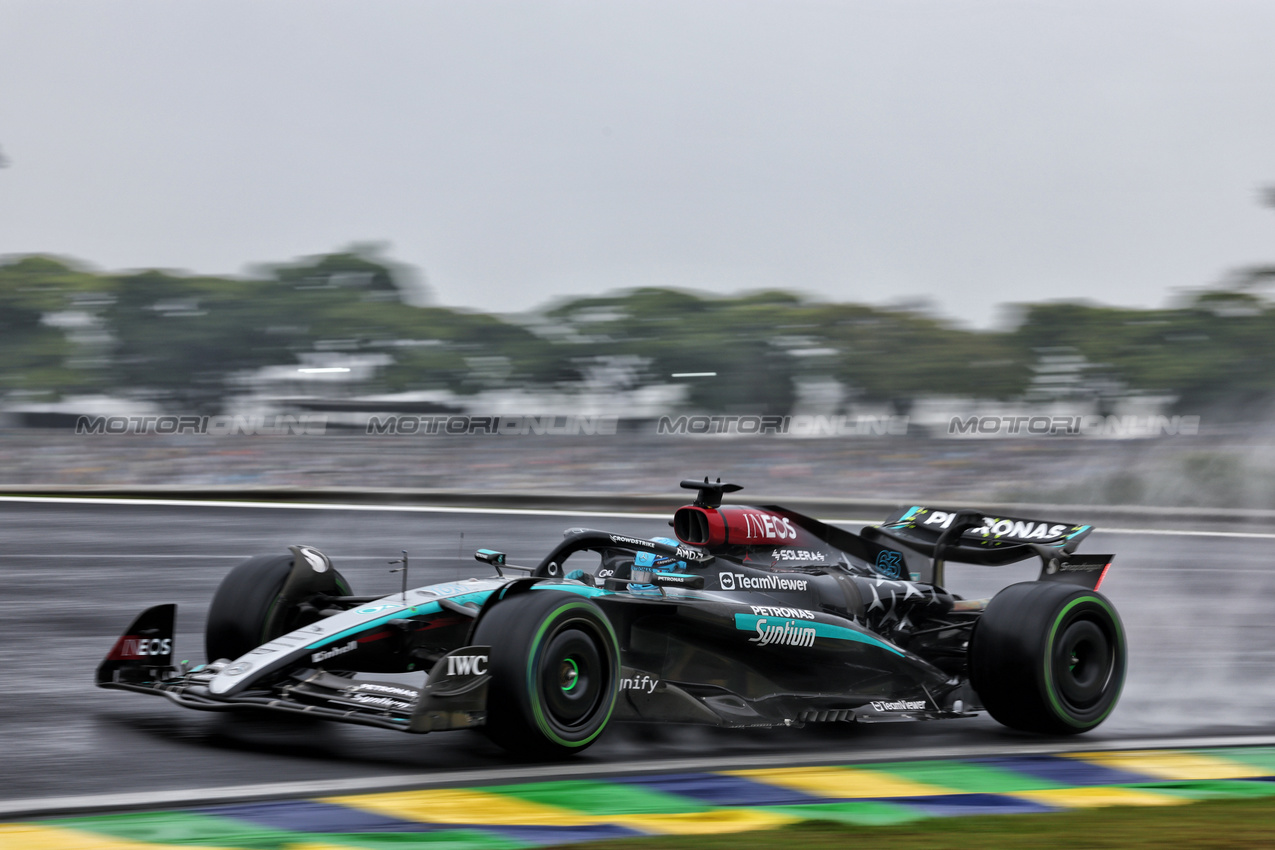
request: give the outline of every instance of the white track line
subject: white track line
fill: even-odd
[[[621,512],[520,508],[484,508],[448,506],[246,501],[190,500],[178,499],[136,498],[9,496],[0,496],[0,503],[61,504],[269,509],[284,510],[388,512],[476,515],[587,517],[650,520],[662,519],[664,515],[657,513]],[[1210,537],[1250,539],[1275,539],[1275,532],[1253,532],[1123,528],[1098,527],[1094,533],[1123,535]],[[881,519],[851,519],[837,518],[821,520],[832,525],[877,525]]]
[[[402,775],[212,787],[208,788],[40,798],[0,802],[0,818],[22,818],[53,814],[237,802],[252,800],[322,796],[592,776],[598,777],[646,773],[704,772],[736,769],[858,763],[902,760],[1062,754],[1067,753],[1275,745],[1275,735],[1232,736],[1009,744],[993,748],[975,745],[928,748],[917,750],[886,749],[866,750],[861,747],[809,757],[788,753],[707,759],[703,757],[593,764],[577,760],[566,764],[470,769],[443,773],[434,772]]]

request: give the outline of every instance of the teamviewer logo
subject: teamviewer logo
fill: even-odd
[[[724,590],[735,590],[735,577],[733,573],[727,572],[721,572],[719,575],[720,587]]]

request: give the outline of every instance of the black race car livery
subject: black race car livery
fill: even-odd
[[[175,605],[159,605],[141,613],[96,671],[99,686],[160,695],[182,706],[205,710],[266,709],[414,733],[478,727],[509,750],[541,756],[578,752],[614,722],[692,723],[732,727],[964,717],[983,709],[1009,727],[1045,733],[1080,733],[1103,722],[1117,702],[1127,662],[1124,629],[1111,603],[1098,591],[1114,556],[1073,553],[1092,529],[1083,525],[913,505],[856,534],[779,506],[721,505],[723,495],[740,487],[706,480],[681,482],[699,496],[673,515],[675,542],[576,527],[536,565],[515,566],[500,552],[483,549],[475,554],[494,574],[412,588],[384,597],[357,596],[325,554],[306,546],[248,560],[227,574],[212,600],[205,637],[207,664],[173,664]],[[964,600],[943,588],[947,561],[995,566],[1038,558],[1039,579],[1010,585],[989,600]],[[426,673],[420,686],[370,677],[411,671]]]

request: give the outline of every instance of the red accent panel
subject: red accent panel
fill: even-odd
[[[719,509],[729,527],[729,533],[725,541],[733,545],[795,545],[801,536],[798,528],[791,520],[770,512],[741,506],[727,506]]]
[[[1095,591],[1099,590],[1113,562],[1108,562],[1104,567],[1094,588]]]
[[[171,653],[172,638],[146,638],[135,635],[126,635],[119,638],[105,660],[114,661],[132,661],[141,660],[154,656],[165,656]]]
[[[694,506],[684,506],[675,512],[674,521],[674,530],[677,537],[681,542],[688,545],[713,547],[721,545],[726,542],[728,531],[726,521],[717,509]]]
[[[136,651],[137,643],[140,639],[138,636],[133,635],[126,635],[119,638],[107,657],[107,660],[119,661],[120,660],[135,660],[141,657]]]

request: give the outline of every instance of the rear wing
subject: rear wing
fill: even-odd
[[[880,529],[906,541],[922,551],[934,547],[942,539],[945,544],[957,546],[965,554],[977,558],[973,563],[996,565],[1021,560],[1035,553],[1026,545],[1043,545],[1070,553],[1094,528],[1088,525],[987,514],[971,509],[950,510],[913,506],[898,511],[881,524]],[[1018,556],[1003,560],[1012,554]]]
[[[1037,556],[1042,561],[1041,580],[1065,581],[1095,587],[1100,584],[1114,555],[1073,555],[1074,550],[1094,529],[1088,525],[988,514],[972,509],[944,509],[922,506],[911,506],[895,512],[879,526],[863,528],[862,537],[880,544],[895,543],[932,559],[931,582],[943,584],[943,562],[952,561],[989,566],[1002,566]]]

